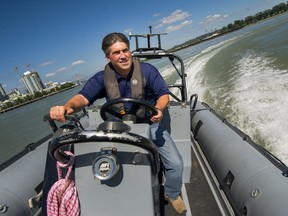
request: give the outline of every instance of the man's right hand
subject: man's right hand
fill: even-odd
[[[65,116],[65,114],[69,114],[73,113],[73,109],[72,108],[68,108],[64,106],[53,106],[55,107],[51,107],[50,111],[50,115],[51,119],[56,120],[61,122],[65,122],[66,121]]]
[[[73,96],[69,101],[62,106],[55,106],[50,109],[50,115],[51,119],[56,120],[61,122],[65,122],[66,121],[65,116],[65,114],[70,114],[72,113],[81,111],[83,108],[89,104],[89,101],[83,96],[80,94],[76,94],[78,95]]]

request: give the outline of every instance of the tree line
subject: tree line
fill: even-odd
[[[237,30],[246,26],[249,25],[253,24],[265,19],[287,12],[288,8],[288,2],[286,3],[281,3],[275,6],[271,9],[268,9],[262,12],[258,13],[253,16],[247,16],[246,18],[239,20],[235,20],[234,23],[231,23],[221,29],[213,31],[190,40],[174,47],[168,50],[169,51],[174,51],[185,48],[186,47],[191,46],[204,41],[212,38],[218,36]]]

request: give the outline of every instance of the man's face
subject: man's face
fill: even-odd
[[[117,42],[110,46],[110,52],[107,58],[112,64],[118,73],[123,73],[123,75],[128,75],[131,69],[132,63],[131,53],[129,49],[125,43],[123,42]]]

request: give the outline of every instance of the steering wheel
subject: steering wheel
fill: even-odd
[[[155,106],[143,99],[136,98],[122,97],[121,98],[113,99],[108,101],[104,104],[102,106],[100,110],[100,114],[101,116],[104,121],[108,119],[107,113],[110,113],[111,115],[119,117],[120,116],[122,116],[114,111],[113,110],[112,106],[119,103],[130,103],[138,105],[142,105],[146,108],[151,111],[152,116],[155,115],[157,115],[158,111]],[[128,114],[132,114],[136,116],[136,113],[130,113]]]

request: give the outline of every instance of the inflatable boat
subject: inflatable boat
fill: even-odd
[[[164,198],[163,186],[164,178],[158,153],[150,137],[149,125],[145,123],[136,123],[130,117],[121,121],[111,119],[107,117],[108,108],[116,103],[134,103],[147,107],[152,112],[156,110],[154,106],[140,99],[130,98],[119,98],[100,105],[92,105],[82,112],[67,116],[67,123],[63,125],[58,124],[45,115],[43,119],[50,125],[53,135],[25,148],[22,152],[0,166],[0,215],[7,216],[46,215],[46,211],[51,215],[81,215],[85,216],[96,215],[110,216],[114,215],[125,216],[129,215],[146,216],[158,216],[177,215]],[[205,103],[198,100],[197,93],[187,97],[186,76],[182,59],[178,56],[167,52],[161,48],[161,34],[154,34],[150,33],[143,35],[129,35],[136,40],[136,50],[131,54],[143,60],[158,60],[167,59],[175,70],[174,77],[167,85],[171,90],[171,103],[165,111],[162,123],[172,136],[184,161],[182,196],[187,208],[186,215],[199,215],[280,216],[287,215],[288,197],[286,190],[288,190],[288,169],[279,159],[251,140],[248,136],[228,122]],[[140,48],[138,42],[142,38],[147,39],[147,46]],[[155,36],[158,40],[158,46],[151,47],[150,40]],[[51,213],[56,209],[55,204],[60,209],[58,213]],[[60,213],[61,207],[65,213]]]

